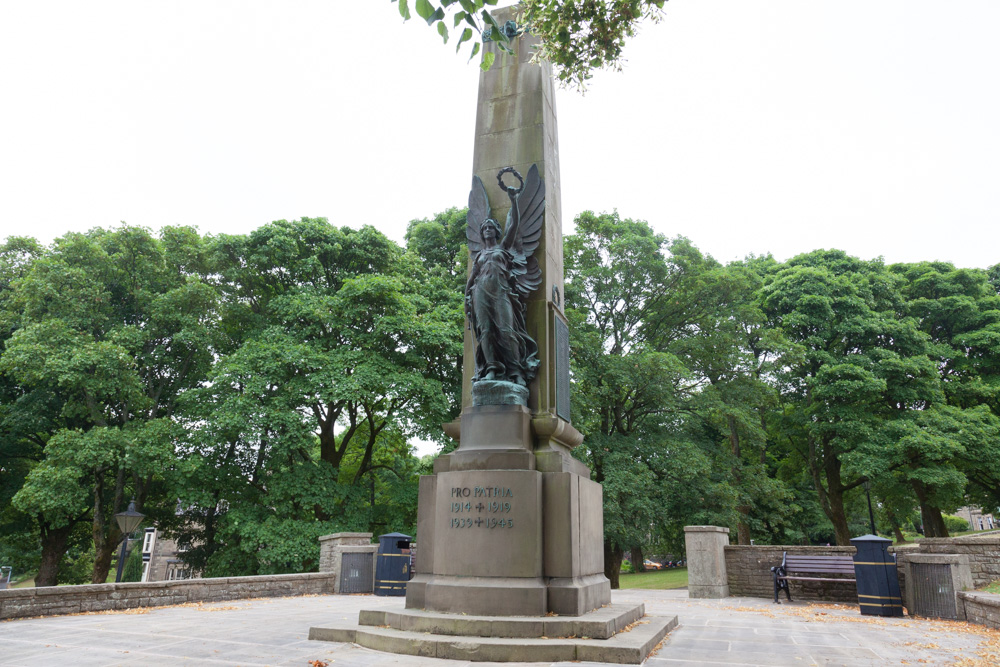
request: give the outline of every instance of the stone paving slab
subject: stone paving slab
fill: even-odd
[[[199,667],[286,665],[309,667],[310,661],[319,660],[335,667],[491,667],[491,663],[386,654],[349,644],[308,641],[307,636],[311,625],[357,623],[359,610],[377,608],[398,611],[404,607],[402,598],[327,595],[232,601],[222,603],[155,608],[125,612],[0,621],[0,665],[17,667],[133,665],[137,666],[184,665]],[[1000,639],[1000,632],[963,624],[904,618],[861,617],[856,607],[797,603],[776,605],[765,599],[690,600],[685,591],[632,591],[612,591],[614,604],[645,604],[648,615],[678,616],[680,624],[646,663],[647,667],[688,667],[784,665],[819,666],[951,665],[961,658],[976,658],[981,642]],[[596,667],[606,663],[556,662],[555,667]],[[538,667],[539,663],[503,663],[503,667]]]

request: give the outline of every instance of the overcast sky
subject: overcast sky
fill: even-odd
[[[68,231],[127,223],[151,227],[186,224],[205,232],[245,233],[273,219],[326,216],[337,226],[371,224],[400,241],[407,222],[466,202],[472,159],[478,71],[418,19],[404,25],[389,0],[104,2],[0,0],[0,237],[25,233],[47,241]],[[721,261],[770,252],[780,259],[825,246],[892,261],[947,260],[962,266],[985,267],[1000,261],[1000,1],[869,0],[670,0],[662,23],[647,26],[627,47],[625,71],[597,74],[585,96],[563,89],[558,95],[564,227],[571,231],[572,217],[586,208],[644,220],[667,236],[684,235]]]

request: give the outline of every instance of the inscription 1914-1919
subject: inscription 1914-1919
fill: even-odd
[[[473,487],[452,487],[451,494],[450,512],[454,514],[462,514],[466,516],[452,517],[450,524],[450,528],[483,528],[487,529],[504,528],[512,528],[514,524],[513,518],[509,516],[513,509],[513,502],[501,500],[489,500],[493,498],[514,498],[510,487],[472,486]]]

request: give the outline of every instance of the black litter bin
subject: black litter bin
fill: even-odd
[[[873,535],[866,535],[850,540],[857,550],[854,559],[858,599],[862,615],[890,616],[903,617],[901,594],[899,586],[895,556],[888,553],[888,547],[892,541]]]
[[[392,533],[379,536],[379,546],[376,563],[374,594],[382,596],[402,596],[406,594],[406,585],[410,578],[410,545],[411,537],[400,533]]]

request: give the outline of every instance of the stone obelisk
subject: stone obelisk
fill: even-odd
[[[610,584],[603,574],[602,487],[591,480],[589,468],[569,454],[583,439],[570,422],[568,325],[563,311],[563,271],[559,160],[553,81],[548,63],[531,63],[536,39],[527,34],[512,38],[515,56],[502,52],[495,41],[484,43],[484,48],[497,54],[493,67],[480,75],[473,172],[486,184],[495,183],[499,169],[513,167],[523,174],[536,164],[545,186],[545,215],[541,239],[535,255],[542,272],[542,283],[527,301],[526,328],[538,345],[539,371],[529,386],[528,405],[472,405],[475,343],[471,328],[466,326],[462,416],[444,429],[461,443],[456,451],[436,459],[434,474],[420,478],[416,574],[407,587],[406,607],[440,612],[498,616],[582,615],[610,602]],[[505,220],[511,202],[498,187],[486,187],[493,218]],[[495,12],[499,23],[515,18],[516,7]]]

